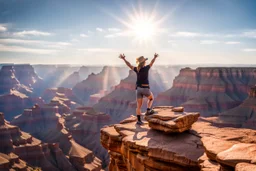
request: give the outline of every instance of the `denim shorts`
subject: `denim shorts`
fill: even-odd
[[[139,99],[143,98],[144,96],[149,97],[151,94],[151,92],[149,88],[145,88],[137,87],[136,94],[136,98]]]

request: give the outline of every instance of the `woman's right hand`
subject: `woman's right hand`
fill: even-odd
[[[119,57],[121,59],[125,59],[125,55],[124,54],[120,54]]]

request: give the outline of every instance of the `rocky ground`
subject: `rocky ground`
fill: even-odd
[[[136,125],[136,117],[131,117],[118,124],[106,127],[101,130],[101,142],[104,147],[109,150],[110,162],[109,169],[113,171],[118,171],[133,170],[140,171],[144,170],[157,171],[157,170],[176,171],[200,170],[207,171],[219,171],[220,169],[230,171],[234,170],[241,171],[253,171],[249,169],[255,168],[254,162],[255,154],[256,131],[248,129],[224,128],[220,128],[213,126],[206,122],[196,121],[198,117],[198,113],[190,113],[178,112],[174,112],[171,107],[158,107],[156,115],[146,117],[147,123],[141,126]],[[166,131],[166,126],[170,130],[174,131]],[[159,128],[159,125],[164,126]],[[194,123],[190,122],[192,119]]]

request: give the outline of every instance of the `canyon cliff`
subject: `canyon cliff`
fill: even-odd
[[[199,68],[195,69],[185,68],[180,70],[180,74],[174,79],[172,88],[158,95],[156,100],[158,105],[172,105],[176,106],[179,105],[184,106],[187,111],[199,111],[202,116],[211,116],[235,107],[242,103],[247,97],[247,93],[250,87],[256,83],[256,68],[233,68],[217,67],[215,68]]]
[[[76,141],[77,142],[83,146],[93,151],[96,156],[102,160],[103,168],[107,167],[107,166],[109,162],[109,157],[107,152],[101,145],[99,140],[100,138],[100,129],[107,125],[111,124],[110,116],[106,114],[98,112],[96,112],[93,108],[89,107],[80,107],[76,109],[75,109],[72,114],[65,114],[64,117],[65,121],[64,124],[65,126],[72,135],[72,136]]]
[[[60,87],[56,88],[50,88],[46,89],[42,95],[42,97],[45,101],[46,103],[50,103],[52,101],[59,101],[61,103],[66,104],[69,108],[73,110],[75,108],[83,105],[83,101],[82,101],[73,93],[72,89],[68,88]]]
[[[142,170],[153,171],[161,170],[170,171],[218,171],[223,170],[227,171],[251,171],[250,168],[255,168],[255,140],[256,131],[248,129],[226,128],[219,128],[211,125],[208,122],[196,121],[200,113],[192,113],[182,112],[181,108],[165,107],[155,107],[156,113],[145,118],[149,122],[140,126],[136,124],[136,117],[131,117],[124,120],[117,124],[108,126],[101,129],[101,142],[104,147],[109,150],[110,159],[109,170],[114,171],[144,171]],[[248,168],[247,170],[242,169]]]
[[[101,160],[96,157],[93,152],[85,148],[76,142],[68,131],[64,125],[64,120],[59,113],[59,107],[57,106],[48,104],[42,106],[36,105],[29,109],[24,110],[23,114],[16,116],[11,123],[19,127],[22,131],[29,132],[33,136],[39,139],[45,143],[52,144],[51,147],[55,151],[57,152],[56,157],[60,157],[57,155],[61,150],[61,154],[66,155],[65,160],[67,160],[70,165],[76,170],[93,170],[97,171],[101,170]],[[60,170],[65,170],[64,168]]]
[[[42,98],[38,97],[32,98],[34,97],[30,97],[16,90],[12,89],[8,92],[1,95],[0,96],[0,112],[6,113],[5,118],[9,121],[14,117],[19,114],[26,108],[28,108],[32,106],[36,103],[40,105],[44,104],[44,102]]]
[[[43,143],[29,134],[22,131],[16,126],[12,125],[8,122],[4,120],[4,117],[2,113],[0,113],[0,135],[1,139],[0,150],[0,168],[4,170],[8,170],[12,168],[16,170],[32,170],[31,166],[32,167],[38,167],[46,171],[58,171],[60,170],[75,171],[75,169],[72,165],[68,158],[64,155],[62,151],[58,146],[58,144],[52,143],[54,144]]]

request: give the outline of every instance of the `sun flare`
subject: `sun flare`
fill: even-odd
[[[138,17],[140,18],[136,18],[131,24],[131,28],[134,33],[135,37],[140,40],[146,41],[152,39],[155,34],[156,34],[156,29],[157,31],[156,25],[150,18],[144,17]]]

